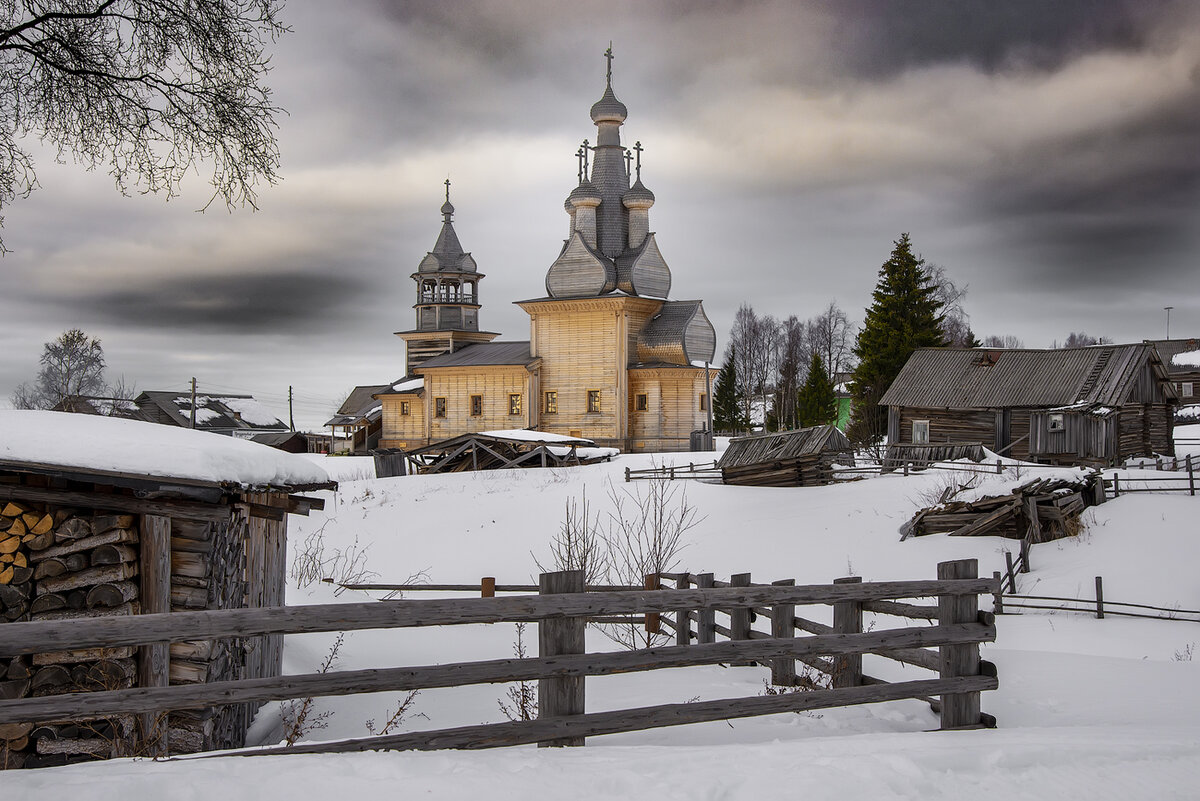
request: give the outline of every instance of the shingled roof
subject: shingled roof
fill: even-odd
[[[1049,350],[1008,350],[919,348],[909,359],[880,401],[885,406],[960,409],[1038,408],[1119,406],[1129,397],[1143,365],[1149,360],[1158,378],[1165,380],[1166,371],[1154,348],[1146,343]],[[1173,398],[1173,390],[1166,384],[1163,391]]]

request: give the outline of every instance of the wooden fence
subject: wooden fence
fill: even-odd
[[[998,687],[994,666],[979,657],[979,644],[995,639],[994,615],[978,610],[978,594],[996,594],[998,581],[978,578],[975,559],[938,564],[937,580],[863,583],[857,578],[841,579],[830,585],[752,584],[747,573],[719,583],[709,574],[672,576],[678,588],[585,593],[581,571],[541,575],[538,595],[178,612],[98,619],[22,622],[0,626],[0,656],[232,637],[507,622],[538,622],[539,657],[284,676],[184,686],[150,687],[0,701],[0,722],[64,722],[235,703],[538,680],[539,719],[248,751],[252,754],[339,752],[384,749],[480,748],[523,744],[576,745],[585,737],[691,723],[911,698],[940,699],[941,729],[956,729],[995,725],[994,719],[980,712],[980,692]],[[776,684],[794,683],[796,661],[812,665],[831,678],[828,689],[590,713],[585,711],[584,677],[699,665],[756,663],[770,666]],[[583,635],[587,618],[640,615],[653,631],[670,613],[677,645],[618,652],[586,653]],[[889,683],[863,674],[862,655],[868,652],[935,671],[935,678]],[[937,624],[877,630],[863,629],[864,611]],[[833,605],[833,626],[827,626],[795,615],[796,605]],[[757,632],[749,624],[756,614],[771,621],[771,633]],[[938,605],[921,606],[898,600],[936,596]],[[728,627],[715,622],[718,612],[729,617]]]
[[[664,479],[668,480],[685,479],[722,479],[722,474],[715,460],[711,463],[663,466],[641,469],[625,468],[625,479],[627,483],[633,480]]]
[[[1095,576],[1095,599],[1017,594],[1013,591],[1004,592],[1005,583],[999,571],[993,577],[1000,582],[1000,592],[993,594],[993,613],[998,614],[1022,614],[1012,610],[1025,609],[1058,612],[1074,612],[1092,614],[1098,619],[1104,619],[1106,615],[1163,620],[1179,620],[1189,622],[1200,622],[1200,610],[1184,609],[1177,607],[1166,607],[1130,602],[1113,601],[1104,597],[1103,580],[1101,576]],[[1011,557],[1009,553],[1009,578],[1013,578]]]

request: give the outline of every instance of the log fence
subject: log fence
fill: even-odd
[[[1171,456],[1169,462],[1160,457],[1153,463],[1143,463],[1127,466],[1126,470],[1142,470],[1153,469],[1172,472],[1186,472],[1186,476],[1146,477],[1133,478],[1127,475],[1123,480],[1118,472],[1113,472],[1111,478],[1104,480],[1106,488],[1111,488],[1114,498],[1126,493],[1149,492],[1153,493],[1176,492],[1185,492],[1192,496],[1196,495],[1196,461],[1190,453],[1184,459],[1180,470],[1180,459]]]
[[[722,479],[722,474],[715,460],[710,463],[695,464],[690,462],[686,465],[671,465],[641,469],[625,468],[625,481],[663,479],[667,480],[688,479]]]
[[[245,754],[318,753],[388,749],[481,748],[522,744],[581,745],[586,737],[707,721],[916,698],[934,703],[943,730],[996,725],[993,718],[979,712],[979,693],[998,687],[994,666],[979,659],[979,644],[995,640],[994,615],[978,611],[978,595],[1000,592],[997,579],[978,579],[976,560],[940,563],[936,581],[868,582],[852,577],[826,585],[797,585],[791,580],[755,585],[745,573],[720,583],[710,574],[662,574],[650,576],[644,588],[587,592],[579,570],[541,575],[538,595],[379,602],[158,613],[116,618],[19,622],[0,627],[0,657],[60,650],[144,646],[215,638],[509,622],[538,622],[539,657],[284,676],[181,686],[156,686],[0,701],[0,723],[66,722],[108,715],[155,715],[165,711],[235,703],[538,680],[539,719],[249,751]],[[585,677],[702,665],[755,664],[769,668],[776,685],[795,686],[797,661],[828,675],[828,688],[596,713],[585,712]],[[615,616],[673,630],[675,644],[607,653],[586,653],[583,634],[587,620]],[[935,677],[891,683],[862,673],[862,654],[874,654],[935,671]],[[937,624],[864,631],[863,614],[885,615]],[[797,605],[833,606],[832,627],[795,615]],[[938,598],[936,606],[907,603],[914,598]],[[755,619],[769,621],[768,633],[753,629]],[[730,619],[730,627],[716,623],[718,613]],[[676,586],[657,590],[665,578]]]

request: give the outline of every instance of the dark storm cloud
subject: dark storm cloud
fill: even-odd
[[[1018,67],[1052,70],[1081,54],[1101,50],[1140,50],[1164,34],[1164,23],[1185,18],[1188,4],[1181,0],[1001,0],[955,0],[951,2],[929,2],[925,0],[821,0],[820,7],[837,18],[830,49],[840,54],[851,71],[863,76],[883,79],[901,70],[944,62],[962,62],[988,72]]]
[[[250,273],[166,277],[104,288],[80,297],[65,296],[60,293],[42,300],[62,308],[84,310],[101,325],[157,330],[174,335],[189,332],[216,332],[240,334],[287,334],[291,331],[317,329],[328,330],[352,314],[370,288],[368,281],[353,275],[301,273],[278,274]]]

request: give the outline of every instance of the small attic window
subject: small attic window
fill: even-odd
[[[1060,413],[1052,413],[1048,415],[1048,425],[1047,430],[1052,432],[1065,430],[1064,414]]]

